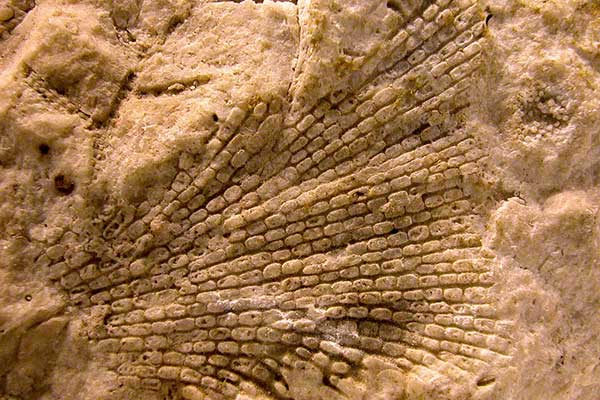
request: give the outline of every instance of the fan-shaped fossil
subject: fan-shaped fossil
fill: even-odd
[[[199,2],[186,8],[165,1],[172,10],[170,20],[152,19],[152,2],[116,4],[108,15],[87,4],[38,5],[11,34],[32,36],[19,42],[9,37],[3,44],[18,43],[17,59],[11,68],[22,102],[43,102],[49,111],[29,128],[76,131],[78,148],[89,151],[74,164],[49,164],[46,170],[61,201],[61,218],[34,229],[35,267],[68,297],[68,314],[79,321],[99,367],[112,371],[113,386],[106,390],[114,396],[201,399],[237,398],[350,399],[474,398],[488,394],[496,376],[487,368],[507,360],[510,349],[510,322],[498,319],[489,290],[495,279],[490,266],[494,254],[482,246],[478,202],[465,182],[478,174],[483,154],[464,121],[473,75],[477,73],[486,30],[485,12],[472,0],[340,1],[286,2]],[[41,134],[35,146],[42,162],[70,148],[57,148]],[[3,163],[19,163],[3,152]]]

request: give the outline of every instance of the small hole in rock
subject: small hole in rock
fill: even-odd
[[[43,155],[47,155],[49,152],[50,151],[50,147],[46,144],[40,144],[38,148],[40,153]]]
[[[485,386],[493,384],[495,382],[495,378],[493,377],[481,377],[477,382],[477,386],[482,387],[480,386]]]
[[[180,17],[176,16],[175,16],[169,21],[167,29],[167,34],[171,34],[177,27],[183,23],[183,21]]]
[[[360,190],[357,190],[353,192],[352,191],[351,195],[354,201],[355,200],[362,200],[362,199],[365,195],[365,193],[364,192]]]
[[[215,113],[213,113],[212,116],[212,118],[214,122],[218,122],[219,120],[219,118],[217,114]]]
[[[25,300],[29,302],[32,300],[32,295],[28,294],[25,296]]]
[[[492,14],[488,14],[485,19],[485,24],[488,25],[490,20],[491,20],[493,16]]]
[[[323,384],[327,386],[334,386],[331,381],[329,375],[324,375],[322,379]]]
[[[54,184],[57,191],[62,194],[67,195],[72,193],[75,187],[75,184],[68,178],[61,174],[58,174],[54,179]]]
[[[398,6],[400,5],[395,4],[395,1],[387,1],[387,7],[396,12],[400,13],[402,12],[400,7]]]

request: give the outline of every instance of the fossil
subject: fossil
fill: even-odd
[[[494,254],[481,245],[481,218],[465,180],[479,173],[484,155],[464,122],[473,76],[477,74],[486,32],[485,14],[474,0],[413,1],[363,2],[228,2],[200,3],[164,25],[165,39],[146,54],[132,42],[122,43],[128,32],[116,21],[118,36],[79,21],[78,4],[36,30],[36,51],[25,57],[22,77],[26,89],[42,96],[56,108],[85,121],[93,155],[89,185],[65,172],[52,177],[59,196],[76,198],[65,223],[55,223],[38,239],[35,266],[67,296],[70,316],[80,320],[100,365],[114,372],[114,395],[153,393],[160,398],[213,399],[226,398],[361,399],[368,394],[380,398],[469,398],[492,387],[495,377],[488,367],[509,358],[511,322],[498,319],[489,289],[496,282],[491,266]],[[211,113],[194,116],[203,88],[216,79],[197,65],[227,66],[229,59],[215,51],[214,59],[197,59],[197,53],[219,28],[234,36],[236,24],[226,25],[241,9],[251,17],[257,33],[298,38],[297,50],[283,46],[272,49],[293,58],[287,90],[251,97],[234,88],[217,88],[228,98]],[[149,177],[125,197],[108,178],[117,140],[143,153],[145,129],[171,134],[191,130],[179,143],[140,172],[128,172],[124,186],[142,173]],[[55,68],[50,57],[55,42],[90,49],[88,56],[101,60],[80,74]],[[347,42],[337,58],[327,58],[328,34],[342,38],[355,28],[377,39],[374,46]],[[280,78],[265,65],[263,70],[235,70],[241,79],[268,86]],[[325,22],[317,11],[322,6],[333,8],[333,18]],[[113,54],[139,54],[139,67]],[[232,42],[229,52],[252,57]],[[39,146],[42,157],[53,154],[51,145]],[[283,23],[269,32],[270,17]],[[377,21],[363,24],[361,12]],[[104,40],[90,40],[87,35],[100,35]],[[298,30],[286,18],[299,22]],[[85,63],[85,54],[73,63]]]

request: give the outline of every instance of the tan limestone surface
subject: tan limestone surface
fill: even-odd
[[[599,165],[600,7],[593,0],[309,0],[287,1],[135,0],[0,0],[0,399],[311,400],[598,399],[600,388],[600,280]]]

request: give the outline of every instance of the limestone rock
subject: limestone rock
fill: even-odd
[[[600,379],[599,251],[598,131],[600,67],[600,8],[592,1],[380,0],[221,1],[199,0],[0,0],[0,400],[29,399],[443,400],[597,399]]]

